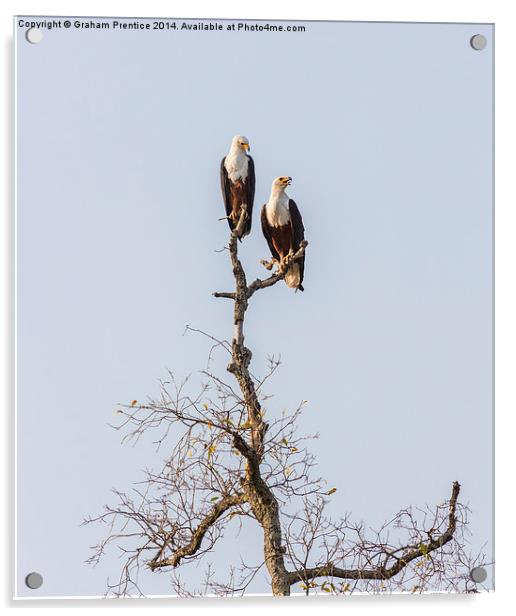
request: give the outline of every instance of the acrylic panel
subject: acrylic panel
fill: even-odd
[[[64,17],[15,17],[16,425],[15,597],[175,596],[186,595],[407,593],[491,591],[494,587],[493,520],[493,85],[494,29],[493,24],[313,22]]]

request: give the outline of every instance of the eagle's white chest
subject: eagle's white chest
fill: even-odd
[[[247,178],[249,162],[247,155],[244,153],[239,151],[235,152],[230,152],[225,158],[224,166],[227,172],[229,178],[232,182],[236,182],[238,180],[246,180]]]
[[[280,194],[282,195],[271,197],[266,206],[266,215],[268,223],[272,226],[275,227],[283,226],[289,224],[290,220],[289,199],[285,193]]]

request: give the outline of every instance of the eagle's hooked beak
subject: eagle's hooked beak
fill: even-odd
[[[250,151],[250,145],[248,144],[243,144],[244,151],[245,149],[247,152]]]
[[[289,177],[287,179],[287,185],[291,185],[292,181],[292,179],[293,178]]]

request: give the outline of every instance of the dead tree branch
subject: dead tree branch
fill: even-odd
[[[244,494],[238,494],[227,496],[213,506],[210,512],[202,521],[193,533],[190,542],[186,545],[176,550],[171,557],[161,560],[154,560],[149,563],[149,567],[153,570],[164,567],[170,566],[174,567],[178,566],[183,558],[189,556],[196,554],[207,531],[223,514],[236,505],[243,504],[246,500]]]
[[[386,548],[384,553],[385,559],[394,561],[391,566],[382,565],[371,569],[367,568],[343,569],[330,562],[318,567],[299,569],[290,573],[289,578],[290,583],[302,582],[306,583],[316,578],[321,577],[339,578],[347,580],[388,580],[396,575],[413,560],[427,556],[452,540],[457,525],[456,510],[460,487],[458,482],[454,481],[449,506],[448,524],[445,532],[428,542],[423,542],[416,546],[405,547],[399,557],[393,552],[389,552]]]

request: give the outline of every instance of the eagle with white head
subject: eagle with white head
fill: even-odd
[[[285,192],[286,187],[292,183],[292,177],[282,176],[275,179],[272,183],[271,193],[268,201],[261,209],[261,223],[263,233],[271,251],[273,258],[278,262],[280,269],[286,267],[286,271],[284,279],[287,286],[303,291],[303,283],[305,258],[304,254],[293,262],[290,258],[299,250],[304,239],[304,226],[300,212],[295,202]]]
[[[228,154],[222,159],[220,169],[221,188],[225,206],[227,220],[232,231],[236,228],[240,219],[242,205],[246,206],[247,215],[239,237],[240,240],[250,233],[252,224],[252,213],[255,191],[255,177],[254,162],[251,156],[247,153],[250,149],[249,140],[245,137],[237,134],[233,139]]]

